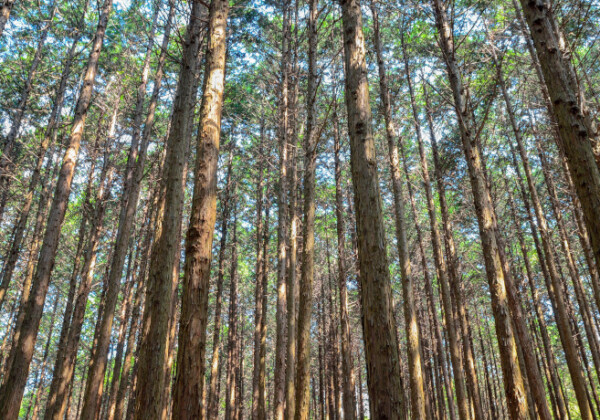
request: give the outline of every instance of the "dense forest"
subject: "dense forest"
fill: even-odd
[[[318,419],[589,420],[600,418],[600,68],[600,3],[596,0],[96,0],[0,0],[0,420]]]

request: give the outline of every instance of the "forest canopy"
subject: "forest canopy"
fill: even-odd
[[[151,0],[0,0],[0,419],[12,420],[307,419],[592,420],[600,417],[600,6],[596,0],[395,0]]]

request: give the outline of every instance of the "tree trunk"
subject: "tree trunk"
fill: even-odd
[[[219,350],[221,346],[221,326],[222,322],[221,318],[225,257],[227,245],[228,225],[230,217],[230,210],[229,203],[231,199],[233,153],[234,145],[234,140],[232,135],[229,156],[225,190],[222,199],[221,233],[217,277],[217,287],[215,299],[214,328],[213,326],[213,345],[209,385],[208,395],[207,418],[214,418],[218,417],[219,395],[218,391],[219,377],[218,373],[220,368],[219,357]]]
[[[264,360],[261,360],[260,354],[260,350],[262,342],[262,334],[263,320],[266,316],[266,309],[263,305],[263,297],[266,293],[266,280],[263,268],[264,263],[263,260],[267,258],[263,253],[264,230],[262,210],[263,206],[264,172],[265,157],[264,154],[265,129],[264,122],[261,126],[260,137],[257,154],[257,162],[258,168],[256,192],[257,192],[256,203],[256,259],[255,274],[256,278],[255,295],[254,326],[254,345],[253,358],[254,362],[252,386],[252,403],[251,416],[252,420],[265,420],[265,407],[260,405],[261,399],[260,392],[264,393],[264,389],[260,390],[260,381],[261,371],[264,376]]]
[[[74,171],[84,126],[91,99],[100,54],[108,20],[112,5],[112,0],[105,0],[102,6],[85,73],[84,80],[75,109],[73,124],[59,175],[52,205],[50,211],[46,230],[32,287],[32,297],[22,310],[25,317],[19,341],[15,349],[15,356],[8,376],[0,389],[0,417],[9,420],[17,417],[35,345],[41,317],[60,236],[60,229],[63,223],[69,198]]]
[[[374,18],[374,33],[379,73],[380,89],[380,97],[385,121],[389,160],[393,191],[395,224],[396,228],[396,236],[401,270],[406,334],[407,339],[412,417],[416,419],[423,419],[427,417],[423,374],[421,340],[421,334],[417,318],[416,306],[414,300],[414,289],[410,259],[406,237],[406,227],[404,217],[404,207],[401,176],[399,162],[398,146],[394,140],[395,134],[395,128],[392,119],[390,99],[379,33],[379,25],[376,8],[372,5],[372,11]]]
[[[355,378],[351,348],[352,347],[348,309],[347,273],[346,264],[345,238],[346,230],[344,221],[342,181],[342,171],[340,159],[340,138],[338,125],[337,106],[337,99],[334,99],[333,125],[334,135],[334,143],[335,185],[337,241],[338,261],[338,282],[340,301],[340,313],[342,373],[343,395],[344,419],[351,420],[356,420],[356,403]]]
[[[289,0],[284,0],[282,5],[283,21],[282,53],[281,70],[279,116],[279,125],[278,129],[280,154],[279,169],[278,212],[278,254],[277,279],[276,336],[274,384],[273,420],[283,420],[285,403],[286,351],[286,313],[287,295],[285,278],[287,263],[287,248],[288,244],[287,235],[287,183],[288,151],[289,97],[289,72],[290,16]]]
[[[230,4],[225,0],[212,0],[209,9],[208,46],[206,59],[205,76],[202,102],[200,110],[200,122],[197,141],[197,155],[191,213],[185,248],[186,257],[183,284],[182,304],[177,361],[177,371],[174,388],[173,404],[173,417],[182,419],[195,418],[202,418],[201,401],[204,382],[203,377],[204,368],[209,286],[213,236],[216,214],[217,171],[225,73],[227,18]]]
[[[373,134],[372,130],[365,56],[365,46],[360,5],[358,0],[341,0],[343,26],[346,81],[346,103],[348,111],[348,131],[350,136],[352,176],[355,194],[359,267],[359,280],[361,291],[362,318],[367,365],[369,376],[369,390],[372,418],[398,419],[403,409],[401,402],[400,365],[398,351],[398,340],[393,311],[390,277],[385,247],[385,237],[379,188]]]
[[[234,205],[234,215],[232,242],[230,280],[229,324],[228,329],[228,349],[227,372],[226,403],[225,420],[239,420],[238,412],[237,408],[241,402],[238,398],[238,386],[240,369],[239,362],[239,330],[238,297],[238,275],[237,270],[238,260],[237,248],[238,244],[237,239],[237,206]]]
[[[505,264],[497,234],[498,230],[495,212],[487,182],[478,145],[478,136],[472,120],[470,107],[467,102],[466,93],[462,85],[460,72],[454,57],[454,46],[452,30],[448,22],[445,8],[440,0],[432,0],[441,46],[452,91],[460,133],[470,178],[482,244],[488,282],[492,299],[492,305],[499,345],[506,397],[512,420],[528,418],[528,408],[522,374],[517,357],[517,345],[514,335],[510,309],[507,296],[511,282],[510,275],[505,269]]]
[[[9,286],[21,251],[21,245],[24,235],[35,192],[41,179],[41,170],[46,153],[49,147],[56,141],[57,131],[56,129],[61,115],[65,94],[69,77],[71,73],[71,68],[75,55],[77,45],[81,37],[81,28],[77,28],[76,33],[66,58],[58,88],[55,95],[52,108],[40,147],[37,152],[36,163],[29,181],[28,191],[23,201],[20,212],[19,219],[16,225],[11,245],[11,249],[2,270],[0,285],[0,309],[4,299],[5,293]],[[85,15],[88,3],[86,2],[81,20],[84,20]]]
[[[440,288],[443,308],[447,318],[446,327],[449,340],[449,347],[454,378],[459,416],[460,420],[468,420],[470,415],[460,352],[461,346],[456,330],[458,323],[455,312],[452,306],[452,296],[449,285],[447,272],[435,210],[435,206],[432,192],[427,160],[423,144],[417,106],[410,72],[408,59],[403,37],[402,42],[405,76],[408,84],[416,136],[417,138],[420,159],[421,171],[425,189],[427,208],[430,223],[431,237],[436,274]],[[441,347],[441,336],[439,332],[439,327],[436,327],[440,349],[437,351],[443,354]],[[453,414],[453,399],[449,398],[450,413]],[[446,387],[450,393],[450,387]]]
[[[294,420],[305,420],[309,419],[310,395],[310,368],[311,364],[310,351],[310,334],[313,299],[312,292],[314,279],[315,213],[315,180],[318,136],[316,123],[317,65],[317,15],[318,0],[309,0],[308,37],[309,46],[308,57],[308,70],[307,111],[306,133],[304,147],[305,154],[303,191],[304,195],[303,212],[304,216],[302,238],[302,260],[299,303],[298,308],[298,354],[295,383],[296,395]],[[295,369],[293,365],[287,369]],[[287,333],[292,334],[292,330]]]

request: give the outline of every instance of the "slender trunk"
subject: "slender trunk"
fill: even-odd
[[[525,368],[529,385],[537,410],[538,414],[542,420],[550,420],[551,416],[548,407],[542,378],[536,362],[532,342],[525,323],[525,319],[522,313],[521,305],[518,293],[514,288],[509,285],[508,290],[509,303],[514,320],[513,320],[522,349]],[[519,145],[519,150],[522,150],[521,156],[523,159],[524,153],[523,142],[517,125],[509,95],[505,85],[501,67],[498,65],[494,51],[492,57],[497,69],[497,73],[498,77],[497,81],[500,86],[505,102],[507,111],[515,137]],[[527,160],[526,155],[523,161]]]
[[[512,420],[525,419],[528,415],[528,408],[522,374],[517,357],[517,345],[514,334],[508,295],[512,280],[506,266],[499,239],[495,212],[487,182],[478,145],[479,141],[477,131],[472,120],[471,111],[461,79],[460,71],[454,57],[454,46],[452,30],[447,17],[445,7],[440,0],[433,0],[433,4],[441,46],[452,90],[457,119],[472,188],[482,244],[487,276],[492,299],[492,305],[499,345],[507,403]],[[473,395],[474,401],[479,400]]]
[[[555,360],[553,353],[539,296],[537,289],[534,283],[534,278],[530,260],[529,259],[528,252],[516,213],[512,199],[510,199],[511,207],[511,214],[516,228],[516,232],[525,268],[526,279],[532,296],[534,309],[542,337],[543,347],[545,356],[544,360],[549,365],[549,371],[550,381],[557,395],[557,406],[560,420],[566,418],[565,404],[560,391],[560,384],[556,373]]]
[[[256,259],[255,274],[256,278],[255,295],[254,326],[254,343],[253,358],[254,362],[252,382],[252,413],[251,418],[254,420],[265,420],[264,415],[265,408],[260,406],[260,377],[263,366],[261,363],[260,353],[263,318],[267,315],[263,303],[263,296],[266,292],[265,287],[265,274],[263,270],[263,261],[266,257],[263,253],[264,228],[262,211],[263,207],[264,172],[265,156],[263,156],[264,151],[265,129],[264,124],[261,124],[261,128],[260,137],[257,154],[257,162],[258,170],[256,192],[257,190],[256,205]]]
[[[572,251],[565,224],[559,204],[559,200],[554,182],[551,175],[548,161],[538,138],[536,138],[536,145],[549,195],[553,216],[556,221],[558,229],[562,251],[566,261],[568,270],[574,287],[580,313],[586,333],[590,350],[596,373],[600,373],[600,352],[598,344],[598,337],[596,329],[593,323],[593,315],[591,311],[575,261],[573,259]]]
[[[0,389],[0,417],[9,420],[17,417],[35,345],[41,317],[60,236],[60,229],[63,223],[69,198],[74,171],[84,126],[91,99],[100,54],[108,20],[112,5],[112,0],[105,0],[102,6],[97,27],[88,61],[84,79],[75,110],[74,120],[60,172],[50,212],[38,263],[32,287],[32,297],[22,309],[25,314],[25,318],[19,341],[15,349],[16,354],[10,369],[9,375]]]
[[[282,78],[280,82],[281,94],[279,108],[279,151],[280,155],[279,168],[278,217],[278,254],[277,277],[276,332],[275,365],[273,414],[274,420],[283,420],[285,403],[286,351],[286,313],[287,295],[285,278],[287,263],[287,248],[288,244],[287,235],[287,180],[288,154],[289,150],[288,143],[289,105],[289,90],[288,81],[289,75],[290,13],[289,0],[284,0],[283,5],[283,22],[282,57],[281,68]]]
[[[183,283],[182,303],[177,362],[177,371],[173,394],[173,417],[182,419],[202,417],[201,403],[204,381],[205,348],[208,311],[208,297],[213,236],[216,214],[217,167],[218,161],[225,72],[227,20],[229,9],[229,2],[225,0],[212,0],[209,10],[208,45],[207,51],[203,95],[200,111],[200,123],[198,132],[194,187],[190,220],[186,240],[185,250],[186,256]]]
[[[346,103],[348,110],[348,129],[350,137],[352,176],[355,194],[359,266],[359,281],[361,289],[361,301],[363,329],[369,382],[371,413],[372,418],[399,419],[403,410],[401,399],[401,376],[398,349],[398,339],[393,312],[390,277],[385,247],[385,238],[371,118],[365,56],[365,46],[360,5],[358,0],[341,0],[344,40],[346,83]],[[418,336],[415,323],[408,327],[412,337]],[[417,403],[422,408],[423,404],[418,397],[423,388],[415,390]]]
[[[348,300],[346,259],[345,240],[346,230],[344,221],[342,181],[342,171],[340,159],[340,148],[341,150],[337,111],[337,98],[334,104],[333,122],[334,140],[335,185],[337,242],[338,260],[338,284],[340,300],[340,322],[341,334],[340,338],[341,344],[342,372],[344,418],[348,420],[356,420],[356,406],[355,377],[351,349],[351,345],[350,324],[348,310]]]
[[[239,338],[238,333],[239,325],[238,290],[238,275],[237,268],[238,262],[237,245],[237,206],[234,205],[234,215],[232,241],[230,278],[229,324],[228,329],[227,380],[226,393],[226,403],[225,420],[239,420],[237,408],[240,403],[238,398],[239,364]]]
[[[408,84],[416,136],[417,138],[422,176],[426,195],[427,209],[429,218],[434,261],[436,268],[436,274],[442,297],[442,303],[447,319],[446,325],[449,341],[449,347],[454,378],[459,416],[460,420],[468,420],[470,416],[460,353],[461,345],[456,330],[458,323],[455,312],[452,307],[452,297],[448,280],[448,273],[442,247],[440,234],[435,211],[435,206],[432,191],[426,154],[424,149],[418,110],[412,83],[408,59],[405,49],[404,38],[402,42],[405,76]],[[436,321],[435,327],[439,347],[438,352],[444,355],[441,342],[441,335]],[[452,397],[449,402],[451,417],[454,418]],[[447,391],[452,389],[447,385]],[[445,370],[445,361],[442,366]],[[435,321],[434,311],[432,315]],[[415,214],[415,224],[417,219]],[[444,377],[448,377],[447,372]]]
[[[404,204],[402,194],[402,183],[399,162],[398,147],[394,139],[395,135],[395,129],[392,119],[390,99],[387,81],[387,76],[382,51],[379,33],[379,24],[375,5],[371,7],[374,18],[374,29],[375,45],[378,61],[380,88],[380,95],[385,122],[389,161],[392,180],[396,234],[402,279],[402,288],[403,294],[406,335],[407,339],[412,415],[414,419],[423,419],[427,417],[423,374],[424,374],[421,357],[422,351],[419,325],[417,319],[417,312],[414,300],[414,288],[407,242],[406,237],[406,229],[404,217]]]
[[[218,417],[219,399],[218,387],[219,381],[219,376],[218,374],[220,366],[219,359],[219,350],[221,346],[221,326],[222,322],[221,317],[225,258],[227,245],[228,225],[230,217],[230,207],[232,180],[232,171],[234,144],[234,138],[231,139],[225,190],[223,194],[222,203],[221,229],[220,246],[218,260],[217,283],[217,287],[215,299],[215,306],[213,336],[213,344],[210,375],[208,394],[207,417],[214,418]]]
[[[315,184],[317,149],[316,105],[317,83],[317,45],[318,39],[317,26],[318,0],[310,0],[309,5],[308,32],[309,47],[308,56],[308,76],[306,133],[304,147],[305,154],[303,191],[304,195],[303,212],[304,216],[302,238],[302,260],[298,314],[298,354],[295,385],[296,395],[294,420],[305,420],[309,419],[310,389],[310,334],[313,299],[312,292],[314,280],[315,212]],[[287,369],[295,369],[293,365]],[[292,334],[292,330],[287,333]]]

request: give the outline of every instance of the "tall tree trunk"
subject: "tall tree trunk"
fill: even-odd
[[[75,109],[75,114],[72,127],[60,172],[50,212],[38,263],[32,287],[32,297],[23,309],[25,316],[22,331],[17,345],[14,350],[16,352],[8,376],[0,389],[0,417],[9,420],[17,417],[35,345],[41,317],[60,236],[60,229],[64,220],[81,139],[92,95],[99,58],[109,16],[112,6],[112,0],[105,0],[101,8],[98,24],[92,44],[83,82]]]
[[[176,376],[174,388],[173,405],[173,417],[182,419],[201,418],[201,401],[204,382],[203,377],[204,368],[210,270],[213,236],[216,214],[217,171],[225,74],[227,19],[230,3],[226,0],[212,0],[209,9],[208,46],[206,59],[203,95],[200,111],[200,122],[197,141],[197,154],[191,214],[185,245],[186,257],[183,283],[182,304]]]
[[[426,196],[427,209],[430,223],[431,237],[436,274],[440,288],[443,308],[447,318],[446,327],[449,340],[449,346],[457,400],[459,416],[460,420],[468,420],[470,416],[460,353],[461,346],[456,329],[458,322],[453,306],[452,297],[448,280],[448,274],[443,252],[440,235],[435,212],[435,206],[432,192],[427,160],[425,153],[419,120],[419,113],[416,102],[405,44],[403,37],[401,38],[403,53],[405,76],[408,84],[416,136],[418,144],[421,170]],[[449,402],[451,413],[453,412],[453,403],[451,398]],[[441,347],[441,335],[439,341]]]
[[[110,197],[110,189],[112,184],[113,168],[109,162],[105,161],[100,178],[98,190],[96,196],[96,208],[92,209],[89,203],[92,221],[87,244],[85,248],[83,263],[80,275],[81,281],[77,289],[76,297],[74,305],[66,310],[59,345],[60,352],[56,359],[46,409],[44,416],[45,420],[63,419],[69,395],[69,389],[73,380],[75,362],[89,294],[91,290],[96,262],[97,251],[103,230],[103,222],[107,201]],[[110,145],[116,122],[116,112],[115,112],[105,144]],[[94,164],[90,170],[90,180],[92,179]],[[91,182],[88,186],[88,194],[91,193]],[[79,273],[74,273],[73,284]],[[119,97],[117,95],[117,110]],[[107,178],[106,183],[103,178]]]
[[[561,291],[558,272],[553,255],[553,248],[547,223],[532,175],[528,157],[513,112],[510,99],[501,74],[498,69],[499,77],[498,81],[505,100],[509,117],[514,134],[530,194],[537,223],[537,228],[540,232],[550,282],[546,283],[552,300],[560,337],[566,356],[567,364],[578,402],[582,410],[582,417],[586,419],[586,411],[590,415],[588,402],[585,393],[585,381],[582,374],[572,333],[565,307],[565,299]]]
[[[355,378],[351,348],[352,347],[348,309],[348,301],[347,278],[345,240],[346,230],[344,221],[342,181],[342,171],[340,159],[340,140],[337,111],[337,99],[334,99],[333,125],[334,135],[334,143],[335,185],[337,242],[338,260],[338,284],[340,300],[340,313],[342,373],[344,418],[348,420],[356,420],[356,403]]]
[[[446,199],[446,189],[443,178],[440,158],[437,145],[436,135],[433,124],[433,117],[430,109],[426,85],[422,85],[426,104],[425,108],[427,119],[435,171],[436,184],[440,205],[444,235],[445,250],[446,254],[451,298],[453,304],[452,309],[456,312],[454,316],[458,322],[456,326],[457,332],[463,339],[462,346],[462,361],[465,372],[466,385],[468,393],[467,397],[474,396],[469,403],[471,412],[476,413],[476,402],[479,401],[478,394],[479,386],[474,364],[474,356],[473,351],[466,336],[468,325],[466,305],[461,284],[460,266],[453,235],[453,228],[450,218],[448,205]],[[446,314],[447,320],[450,315]]]
[[[265,368],[260,356],[260,349],[262,342],[262,334],[263,318],[266,317],[266,309],[263,305],[263,295],[266,294],[265,283],[265,274],[263,270],[263,261],[266,257],[263,253],[264,229],[262,210],[263,209],[264,171],[265,158],[264,153],[265,130],[264,123],[262,123],[257,154],[257,163],[258,169],[256,190],[257,194],[256,199],[256,259],[255,274],[256,278],[255,295],[254,326],[254,343],[253,358],[254,362],[252,386],[252,403],[251,416],[252,420],[265,420],[265,407],[260,405],[261,396],[260,380],[261,370]]]
[[[218,386],[220,378],[218,374],[220,368],[219,357],[219,350],[221,346],[221,326],[222,322],[221,317],[225,259],[227,246],[228,226],[231,212],[229,207],[231,198],[233,153],[235,145],[234,140],[232,135],[229,154],[225,189],[222,199],[221,234],[218,261],[217,279],[213,333],[213,345],[209,385],[207,403],[207,418],[214,418],[218,417],[219,399]]]
[[[279,125],[278,130],[280,155],[279,168],[278,214],[278,254],[277,277],[276,332],[273,414],[274,420],[284,420],[286,363],[286,313],[287,295],[285,277],[288,257],[287,252],[288,243],[287,234],[288,219],[287,214],[287,179],[288,155],[289,149],[288,144],[289,106],[289,66],[290,24],[290,12],[289,0],[284,0],[282,5],[283,25],[281,70],[279,114]]]
[[[432,0],[442,51],[452,90],[457,119],[471,183],[482,244],[487,276],[492,299],[492,305],[499,345],[506,397],[512,420],[528,418],[528,407],[522,374],[517,357],[517,344],[514,335],[508,296],[511,281],[509,272],[505,270],[505,259],[501,251],[501,245],[497,234],[498,230],[495,213],[478,145],[478,135],[462,83],[460,71],[454,57],[455,53],[452,30],[447,17],[445,7],[440,0]]]
[[[385,247],[385,238],[371,118],[365,56],[365,46],[360,5],[359,0],[341,0],[345,57],[346,102],[348,113],[348,131],[350,136],[352,176],[355,194],[359,267],[359,281],[361,289],[361,301],[363,329],[369,382],[371,417],[376,418],[399,419],[403,409],[401,402],[401,376],[398,349],[398,340],[393,311],[390,277]]]
[[[240,368],[239,363],[239,339],[240,339],[238,331],[239,327],[238,288],[238,275],[237,268],[238,262],[237,243],[237,206],[234,205],[234,215],[232,242],[230,280],[229,324],[228,329],[228,345],[227,374],[226,403],[225,420],[238,420],[239,418],[237,409],[240,403],[238,392],[239,372]]]
[[[380,87],[380,97],[385,121],[390,169],[392,180],[396,234],[402,280],[402,285],[406,334],[407,339],[412,417],[416,419],[425,419],[427,416],[425,408],[426,402],[423,376],[424,372],[422,364],[421,334],[417,318],[416,306],[414,300],[414,289],[410,259],[406,237],[406,226],[404,218],[404,204],[402,194],[402,184],[399,160],[398,147],[394,139],[395,135],[395,128],[392,119],[390,98],[387,81],[387,76],[382,51],[379,32],[379,25],[376,8],[373,4],[372,11],[374,18],[374,39],[378,64]]]
[[[525,319],[522,314],[521,304],[516,290],[508,290],[509,304],[513,313],[514,320],[513,320],[522,349],[523,359],[530,389],[536,406],[538,414],[542,420],[550,420],[551,416],[547,404],[543,381],[535,359],[535,356],[531,339],[525,324]],[[505,85],[501,67],[499,67],[495,56],[495,51],[493,51],[493,60],[496,65],[498,78],[497,82],[500,86],[505,102],[507,111],[515,137],[519,137],[520,148],[524,147],[523,146],[519,130],[514,115],[512,106],[508,92]],[[516,302],[511,304],[511,300],[516,300]],[[510,284],[507,288],[511,289]]]
[[[310,351],[310,339],[311,321],[313,300],[312,291],[314,279],[314,257],[315,235],[314,229],[315,217],[315,180],[318,136],[316,124],[317,66],[317,47],[318,39],[317,26],[318,0],[309,0],[308,37],[309,48],[308,55],[308,75],[306,135],[304,145],[305,154],[303,191],[304,195],[303,212],[304,216],[302,238],[302,262],[298,311],[298,356],[296,370],[296,396],[294,420],[305,420],[309,419],[310,393],[310,368],[311,364]],[[294,365],[287,368],[294,369]],[[288,331],[288,335],[294,332]]]

